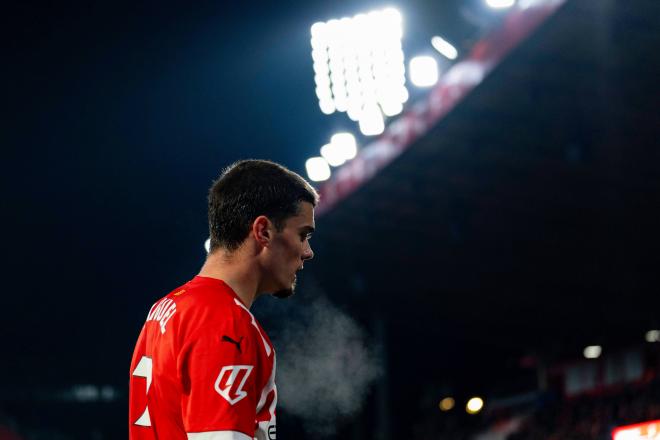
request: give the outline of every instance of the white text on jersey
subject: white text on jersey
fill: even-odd
[[[172,318],[176,311],[176,304],[173,300],[168,298],[165,298],[160,301],[154,304],[150,310],[146,320],[148,322],[153,320],[159,323],[160,327],[161,333],[164,334],[166,330],[166,325],[168,321]]]

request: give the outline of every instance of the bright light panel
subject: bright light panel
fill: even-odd
[[[515,0],[486,0],[486,4],[490,7],[496,9],[508,8],[512,7],[515,3]]]
[[[384,120],[380,109],[377,104],[366,105],[360,116],[359,123],[360,132],[366,136],[374,136],[383,133],[384,129]]]
[[[583,354],[585,358],[590,359],[595,359],[599,358],[602,352],[602,347],[597,345],[593,346],[588,346],[584,349]]]
[[[322,157],[314,157],[307,160],[305,165],[308,176],[310,180],[318,182],[327,180],[331,174],[330,168],[328,162]]]
[[[468,400],[466,407],[466,411],[470,414],[475,414],[479,412],[480,412],[484,405],[483,399],[482,399],[478,397],[474,397]]]
[[[344,132],[334,134],[331,138],[331,144],[337,147],[341,154],[345,160],[349,160],[355,158],[357,154],[357,146],[355,137],[350,133]]]
[[[430,56],[418,56],[411,59],[410,64],[410,79],[413,84],[419,87],[429,87],[435,85],[438,79],[438,68],[436,60]]]
[[[431,40],[431,44],[437,51],[448,59],[453,60],[457,58],[458,54],[457,49],[451,44],[442,38],[438,36],[434,36]]]
[[[401,14],[393,8],[386,9],[344,18],[315,23],[311,28],[311,38],[312,54],[318,98],[326,101],[318,103],[323,113],[330,114],[335,111],[346,112],[351,119],[357,121],[361,120],[365,108],[379,106],[386,115],[392,116],[401,112],[405,101],[401,97],[406,97],[404,56],[401,43],[403,31]],[[332,99],[332,107],[329,103],[328,99]]]

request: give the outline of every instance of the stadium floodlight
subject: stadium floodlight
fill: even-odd
[[[650,343],[655,342],[660,342],[660,330],[651,330],[646,333],[645,337],[646,341]]]
[[[359,121],[365,108],[379,106],[387,116],[402,112],[407,92],[401,93],[401,88],[405,89],[405,72],[404,57],[401,41],[403,33],[401,14],[392,7],[354,16],[314,23],[310,29],[311,37],[312,55],[318,99],[326,101],[319,104],[324,113],[329,114],[335,111],[346,112],[352,120]],[[332,106],[327,102],[328,98],[332,100]]]
[[[470,414],[475,414],[479,413],[482,409],[484,405],[484,400],[479,397],[473,397],[468,400],[468,401],[466,405],[466,412]]]
[[[435,85],[438,80],[438,68],[436,60],[430,56],[418,56],[411,59],[410,64],[410,79],[413,84],[419,87],[429,87]]]
[[[356,157],[357,153],[357,146],[355,137],[351,133],[345,132],[335,133],[331,138],[331,144],[336,146],[341,153],[345,160],[350,160]]]
[[[322,156],[327,162],[330,166],[336,167],[340,166],[346,162],[346,158],[344,157],[343,153],[338,146],[330,143],[323,146],[320,151]]]
[[[374,102],[373,104],[365,106],[361,114],[359,121],[359,127],[361,132],[366,136],[374,136],[383,133],[385,126],[383,116],[379,107]]]
[[[583,354],[585,358],[590,359],[595,359],[599,358],[602,352],[602,347],[597,345],[593,346],[588,346],[583,350]]]
[[[312,157],[306,161],[305,165],[308,176],[311,180],[316,182],[328,180],[331,174],[329,165],[327,161],[322,157]]]
[[[494,9],[501,9],[508,8],[512,7],[515,3],[515,0],[486,0],[486,4],[490,7]]]
[[[328,100],[320,100],[319,102],[319,106],[322,112],[327,115],[334,113],[336,109],[334,102],[330,99],[326,99]]]
[[[209,238],[205,241],[204,246],[204,247],[207,253],[211,252],[210,251],[210,238]]]
[[[455,400],[451,397],[445,397],[440,401],[439,406],[440,410],[444,412],[449,411],[454,408],[455,404]]]
[[[341,132],[332,136],[330,142],[321,148],[321,155],[328,163],[330,165],[335,167],[340,166],[348,160],[353,159],[357,154],[357,147],[355,138],[351,133],[345,132]]]
[[[456,48],[450,43],[439,36],[434,36],[431,40],[432,46],[441,54],[447,58],[451,60],[455,60],[458,56],[458,52]]]

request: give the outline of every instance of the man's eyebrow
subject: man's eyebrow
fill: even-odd
[[[312,226],[305,226],[300,229],[300,232],[304,232],[309,234],[314,232],[315,230],[316,229]]]

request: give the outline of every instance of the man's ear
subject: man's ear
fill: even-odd
[[[251,231],[253,236],[258,243],[266,248],[270,244],[272,237],[272,224],[270,220],[265,216],[261,215],[256,218],[253,222]]]

